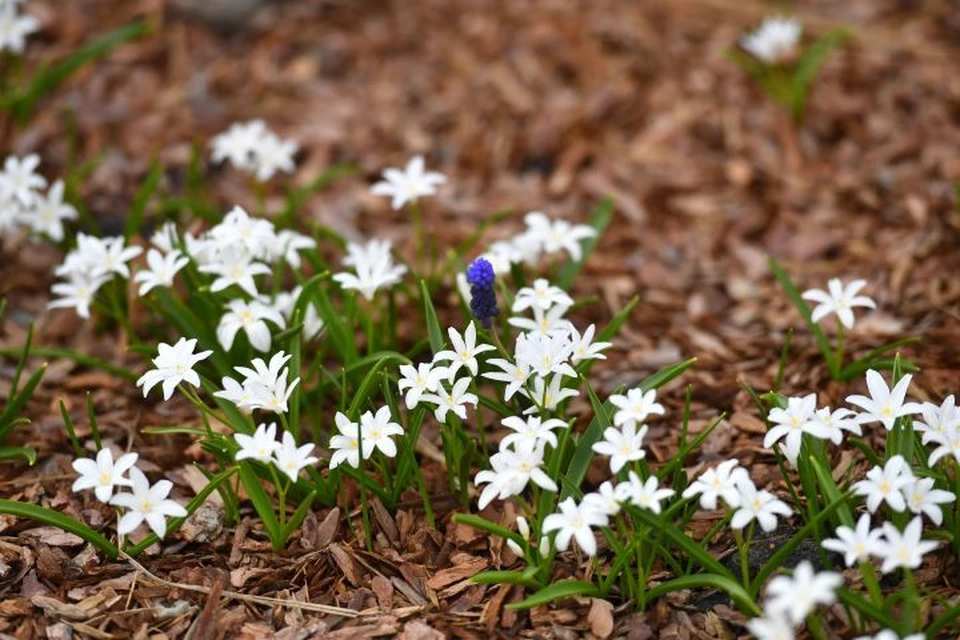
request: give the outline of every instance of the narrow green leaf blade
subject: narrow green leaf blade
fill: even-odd
[[[444,335],[442,330],[425,281],[421,280],[420,287],[424,308],[425,317],[430,341],[431,349],[434,353],[441,351],[445,345]]]
[[[31,504],[5,499],[0,499],[0,512],[10,515],[31,520],[56,527],[80,537],[100,550],[110,558],[115,560],[119,556],[117,547],[99,533],[85,524],[50,509]]]
[[[524,600],[517,603],[508,604],[507,608],[513,610],[523,610],[547,604],[551,601],[567,597],[576,596],[602,597],[599,588],[592,583],[580,580],[564,580],[550,585],[536,592]]]
[[[591,218],[590,225],[597,232],[594,236],[585,240],[582,244],[582,256],[580,260],[567,263],[561,271],[557,283],[561,288],[568,290],[598,244],[604,232],[612,220],[614,212],[614,202],[612,198],[608,197],[599,203]]]

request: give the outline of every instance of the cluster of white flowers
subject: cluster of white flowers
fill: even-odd
[[[282,139],[268,129],[263,120],[257,119],[243,123],[234,123],[226,131],[215,136],[211,142],[212,150],[211,155],[214,162],[219,163],[227,160],[237,168],[250,173],[260,182],[269,181],[277,172],[292,173],[296,167],[293,158],[299,148],[295,141]]]
[[[741,37],[740,44],[747,51],[760,60],[766,63],[778,63],[792,56],[794,52],[802,34],[802,25],[797,21],[791,18],[781,17],[772,17],[765,20],[756,30]]]
[[[226,351],[231,349],[239,332],[243,332],[257,351],[266,352],[271,348],[273,334],[286,328],[302,290],[280,291],[272,295],[259,293],[257,278],[271,274],[277,265],[283,263],[296,270],[301,264],[300,251],[315,249],[316,243],[312,238],[294,231],[277,229],[269,220],[252,217],[240,207],[235,207],[219,223],[198,237],[188,232],[181,235],[171,222],[161,226],[151,237],[145,265],[132,275],[133,282],[140,283],[139,294],[145,296],[155,289],[172,287],[178,273],[193,261],[200,273],[211,275],[210,290],[237,296],[223,302],[223,312],[217,328],[217,339]],[[73,308],[82,318],[89,318],[91,306],[98,291],[113,276],[131,278],[130,262],[144,251],[139,246],[127,246],[121,237],[98,238],[78,233],[76,248],[68,253],[56,274],[67,281],[54,284],[51,291],[58,296],[48,306]],[[304,333],[308,339],[316,337],[324,327],[313,304],[307,306],[303,319]]]
[[[40,162],[39,155],[31,154],[23,158],[8,156],[0,173],[0,234],[9,233],[23,227],[57,242],[64,240],[64,221],[77,219],[77,210],[64,200],[64,183],[59,179],[49,186],[46,178],[37,172]],[[0,50],[3,50],[3,7],[8,5],[0,4]]]
[[[74,309],[81,318],[89,318],[91,305],[98,290],[116,276],[129,279],[130,273],[128,263],[142,253],[142,248],[135,246],[127,246],[123,237],[113,237],[99,238],[81,233],[77,234],[77,246],[65,256],[64,262],[56,268],[55,274],[67,281],[54,284],[51,289],[59,297],[48,303],[50,308],[66,307]]]
[[[39,29],[39,23],[36,18],[28,14],[21,15],[19,6],[23,0],[0,0],[0,52],[9,51],[15,54],[21,54],[25,47],[27,37]]]
[[[758,640],[794,640],[796,627],[819,605],[828,606],[837,602],[836,591],[843,583],[843,578],[839,573],[828,571],[816,573],[810,561],[803,561],[796,566],[791,576],[777,576],[768,583],[763,616],[748,621],[747,627]],[[921,540],[922,525],[920,518],[913,518],[902,532],[890,522],[884,523],[882,529],[870,530],[870,515],[864,514],[857,523],[856,529],[841,526],[837,530],[838,539],[824,539],[823,547],[843,554],[847,567],[874,556],[882,559],[881,571],[887,573],[897,568],[915,569],[920,566],[923,556],[938,545],[933,542]],[[873,636],[861,636],[859,640],[896,640],[900,637],[892,630],[884,630]],[[906,640],[919,640],[925,637],[922,633],[906,636]]]
[[[803,561],[796,566],[791,576],[777,576],[768,583],[763,617],[751,619],[746,625],[758,640],[791,640],[795,637],[794,630],[819,604],[827,606],[836,602],[836,591],[843,583],[843,577],[837,573],[827,571],[816,573],[810,561]]]
[[[740,530],[755,520],[765,532],[773,532],[777,526],[777,516],[788,516],[792,514],[790,507],[769,491],[760,489],[754,484],[745,468],[741,467],[737,459],[730,459],[706,471],[698,478],[688,485],[682,494],[683,499],[700,495],[700,506],[704,509],[713,510],[718,507],[718,498],[722,498],[727,507],[734,510],[730,523],[731,528]]]
[[[867,471],[865,478],[852,484],[854,494],[864,497],[867,511],[860,516],[854,527],[840,526],[834,532],[835,537],[823,540],[822,547],[840,554],[848,567],[861,562],[879,561],[882,574],[899,569],[915,569],[921,566],[924,555],[937,548],[938,542],[923,539],[923,516],[939,527],[944,521],[941,505],[955,502],[957,498],[953,492],[935,488],[935,478],[916,477],[905,457],[895,455]],[[911,420],[915,431],[923,434],[923,444],[938,444],[927,461],[931,467],[945,455],[960,450],[954,443],[960,438],[960,414],[951,395],[940,404],[907,402],[911,376],[905,374],[891,390],[878,371],[870,370],[865,375],[869,395],[852,394],[845,400],[860,411],[841,409],[831,412],[829,408],[816,409],[816,394],[788,399],[787,408],[770,410],[769,419],[774,425],[767,434],[763,445],[769,447],[779,440],[788,460],[795,465],[803,434],[840,443],[843,430],[860,435],[862,425],[879,421],[888,432],[893,429],[897,420],[903,418]],[[767,592],[775,597],[768,604],[763,617],[752,620],[747,626],[759,640],[794,637],[794,630],[815,604],[832,604],[836,598],[833,593],[843,580],[836,574],[827,572],[814,575],[811,566],[799,565],[792,579],[779,577],[772,580]],[[830,299],[820,298],[821,305],[834,305],[823,313],[837,313],[844,326],[852,326],[853,316],[844,317],[862,284],[856,281],[845,289],[836,281],[831,281]],[[917,515],[902,529],[888,521],[872,528],[871,517],[884,504],[894,513],[910,512]],[[710,477],[704,476],[689,487],[713,485],[716,489],[729,482],[731,465]],[[894,632],[885,630],[871,637],[877,639],[898,638]],[[919,413],[923,420],[914,418]]]
[[[518,264],[536,265],[543,255],[553,255],[564,251],[572,261],[580,261],[583,257],[582,241],[596,236],[596,230],[589,225],[575,224],[563,219],[552,219],[541,212],[531,212],[524,215],[525,230],[508,239],[492,243],[487,252],[480,256],[489,261],[498,275],[509,273],[512,265]],[[469,288],[465,288],[465,277],[461,275],[461,291],[466,291],[464,298],[469,302]]]
[[[911,375],[905,375],[891,390],[877,371],[870,370],[865,374],[870,397],[857,394],[847,397],[847,402],[862,410],[858,412],[845,408],[839,408],[833,411],[828,407],[816,408],[816,393],[800,397],[788,397],[786,408],[775,407],[768,413],[768,419],[773,426],[766,434],[763,445],[768,448],[777,445],[792,466],[796,467],[804,434],[823,440],[829,440],[835,444],[841,444],[844,432],[862,435],[861,425],[879,420],[888,431],[892,429],[897,418],[918,413],[922,407],[915,403],[905,401],[906,392],[911,380]]]
[[[125,535],[132,532],[145,521],[149,527],[160,539],[166,534],[166,517],[187,517],[187,511],[178,503],[168,497],[173,487],[171,482],[164,479],[151,485],[143,472],[135,466],[138,459],[138,453],[129,453],[122,455],[115,461],[111,450],[104,448],[99,451],[94,459],[83,458],[75,460],[72,465],[79,476],[72,485],[72,491],[93,489],[96,497],[102,503],[122,508],[126,511],[120,518],[117,525],[118,534]],[[113,493],[119,487],[130,488],[129,492]]]
[[[435,354],[431,363],[421,363],[417,366],[401,365],[398,386],[400,392],[405,394],[405,405],[411,410],[423,402],[433,404],[436,419],[441,423],[445,422],[450,411],[462,420],[467,419],[467,405],[477,406],[478,397],[468,389],[479,371],[478,354],[494,350],[494,346],[477,343],[476,326],[472,321],[462,334],[452,327],[447,330],[452,348]],[[464,370],[468,375],[458,379],[457,374]],[[439,363],[450,363],[446,367]]]
[[[252,368],[239,366],[233,368],[245,378],[240,382],[227,376],[222,379],[223,390],[214,393],[214,396],[228,400],[236,405],[242,411],[249,413],[256,409],[277,414],[289,412],[288,400],[300,381],[299,377],[289,381],[289,369],[286,365],[292,356],[281,351],[271,357],[269,363],[259,358],[252,359]]]
[[[309,443],[298,446],[294,437],[290,432],[284,431],[280,443],[276,439],[276,423],[258,425],[252,436],[239,433],[234,434],[234,439],[239,447],[235,455],[235,460],[239,462],[245,459],[255,460],[267,464],[273,464],[294,483],[303,469],[318,462],[318,458],[311,455],[315,445]]]
[[[372,240],[364,244],[348,243],[347,254],[343,259],[343,264],[354,269],[353,273],[348,271],[337,273],[332,276],[345,290],[357,290],[366,300],[372,300],[378,290],[390,287],[400,282],[407,269],[405,265],[394,263],[391,251],[392,246],[390,240]]]
[[[393,438],[404,433],[403,428],[393,420],[389,407],[383,406],[375,412],[368,411],[361,415],[359,422],[352,422],[346,414],[339,412],[335,415],[335,423],[339,432],[330,439],[330,447],[333,452],[330,461],[330,469],[336,468],[343,462],[358,469],[363,459],[368,459],[378,450],[391,459],[397,455],[397,448]]]
[[[960,463],[960,411],[955,404],[955,397],[951,394],[939,406],[933,403],[925,402],[919,407],[922,420],[915,420],[913,424],[916,431],[922,433],[922,444],[933,444],[937,447],[932,451],[928,459],[928,465],[932,467],[944,457],[951,454],[956,461]]]

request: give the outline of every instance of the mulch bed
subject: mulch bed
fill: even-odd
[[[844,23],[855,39],[827,62],[811,98],[806,123],[791,141],[780,114],[723,54],[764,12],[761,3],[709,0],[639,3],[607,0],[356,2],[321,0],[250,2],[250,15],[230,25],[211,13],[219,3],[152,0],[32,0],[27,6],[45,25],[26,50],[27,65],[64,55],[87,38],[145,14],[158,23],[154,34],[85,69],[42,105],[32,124],[7,141],[7,153],[40,152],[46,176],[62,175],[70,154],[98,161],[83,186],[82,197],[106,228],[118,228],[154,154],[165,165],[164,188],[182,185],[191,150],[236,120],[260,117],[302,146],[294,182],[304,184],[334,161],[355,164],[362,170],[308,201],[302,213],[350,237],[374,235],[408,243],[409,223],[366,189],[380,171],[420,152],[451,181],[426,211],[442,245],[465,239],[485,216],[507,207],[517,214],[488,234],[490,240],[515,230],[526,210],[581,220],[607,194],[616,198],[616,220],[577,285],[577,294],[598,296],[582,319],[603,322],[637,294],[642,300],[596,375],[604,394],[685,357],[697,356],[697,366],[663,391],[669,419],[654,424],[648,439],[653,460],[670,459],[686,386],[693,385],[692,430],[702,429],[720,411],[727,415],[688,470],[734,455],[749,467],[758,485],[782,482],[771,454],[760,446],[764,427],[738,381],[769,389],[787,331],[802,323],[767,271],[767,255],[779,258],[800,286],[822,286],[828,277],[865,277],[880,310],[863,316],[848,341],[853,352],[911,334],[923,339],[903,353],[922,369],[913,386],[917,395],[938,399],[960,389],[960,220],[953,187],[960,179],[960,21],[954,3],[882,0],[801,3],[799,15],[814,33]],[[211,637],[346,638],[540,637],[729,638],[743,634],[742,616],[724,602],[700,606],[703,594],[678,594],[641,613],[587,599],[518,614],[503,606],[523,598],[519,588],[471,585],[470,575],[517,562],[501,542],[450,521],[456,501],[445,495],[442,463],[426,457],[425,472],[437,495],[438,530],[427,529],[415,496],[395,514],[375,508],[375,545],[364,549],[359,521],[335,510],[312,513],[285,552],[274,554],[251,511],[236,527],[226,527],[214,501],[175,536],[139,559],[159,583],[125,562],[105,563],[76,537],[0,516],[0,632],[17,637]],[[104,436],[122,449],[130,444],[183,490],[203,480],[192,467],[203,453],[185,439],[141,435],[140,429],[194,419],[186,402],[145,403],[131,383],[55,361],[27,412],[34,424],[18,436],[42,454],[36,466],[0,465],[0,496],[48,505],[94,525],[114,517],[89,496],[71,493],[70,450],[56,402],[64,398],[82,436],[89,433],[84,402],[90,392]],[[6,243],[0,261],[0,293],[9,299],[0,345],[20,344],[34,319],[39,343],[69,347],[138,368],[143,361],[110,334],[65,312],[44,311],[58,252],[48,246]],[[795,337],[784,386],[787,393],[819,390],[822,404],[839,405],[850,387],[832,383],[812,340],[802,329]],[[209,167],[210,187],[219,206],[255,203],[249,184],[234,170]],[[923,567],[917,581],[956,597],[957,565],[944,559]],[[358,617],[252,602],[232,593],[324,604],[362,612]],[[8,390],[13,361],[1,360],[0,397]],[[558,577],[578,571],[573,555],[557,563]],[[492,518],[511,519],[509,504]],[[705,533],[713,521],[694,520]],[[587,478],[604,478],[599,466]]]

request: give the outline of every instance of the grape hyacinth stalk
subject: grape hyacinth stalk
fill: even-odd
[[[471,293],[470,309],[476,319],[480,321],[484,329],[489,329],[493,320],[499,313],[494,289],[495,275],[492,264],[487,260],[481,257],[475,260],[468,268],[466,274]]]

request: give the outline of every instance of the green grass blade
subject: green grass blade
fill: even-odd
[[[585,381],[586,386],[595,414],[593,419],[578,440],[577,444],[565,475],[570,486],[579,487],[594,455],[592,448],[593,444],[598,441],[605,428],[611,425],[610,414],[612,406],[609,402],[601,403],[589,383]],[[696,357],[664,368],[656,372],[639,383],[638,387],[645,391],[661,386],[680,375],[696,362]],[[569,495],[569,488],[565,488],[560,498],[562,499]]]
[[[163,173],[163,167],[155,158],[151,164],[148,174],[136,193],[124,226],[124,238],[128,240],[141,231],[146,212],[147,204],[156,191]]]
[[[71,417],[62,398],[59,402],[59,409],[63,420],[76,457],[79,458],[85,457],[83,449],[76,434],[75,428]]]
[[[614,202],[612,198],[608,197],[599,203],[591,218],[590,224],[597,233],[594,237],[586,239],[582,244],[583,251],[581,260],[574,262],[568,262],[561,271],[557,283],[561,288],[568,290],[598,244],[604,232],[612,220],[614,212]]]
[[[241,481],[251,502],[261,519],[268,536],[275,550],[281,550],[286,542],[271,501],[264,490],[257,475],[249,465],[241,463],[238,468]]]
[[[315,298],[318,314],[323,321],[329,338],[327,342],[332,346],[337,353],[343,366],[350,366],[358,357],[355,338],[352,330],[347,328],[339,312],[333,305],[325,288],[318,286]]]
[[[298,507],[292,515],[287,523],[283,533],[284,539],[288,539],[291,534],[298,528],[312,507],[317,494],[317,490],[312,490],[301,502]]]
[[[476,574],[470,580],[475,584],[512,584],[536,589],[543,588],[542,584],[534,578],[532,574],[536,572],[536,567],[532,568],[522,572],[505,570],[495,571],[487,571]]]
[[[150,30],[150,23],[145,20],[139,20],[128,25],[118,28],[87,44],[69,56],[55,64],[42,70],[34,75],[32,82],[17,96],[15,104],[15,115],[20,125],[25,125],[37,103],[85,65],[108,54],[119,45],[146,35]]]
[[[52,359],[63,359],[70,360],[89,369],[101,370],[117,377],[131,381],[135,381],[139,378],[135,373],[119,365],[92,357],[69,349],[54,347],[37,346],[31,348],[30,356]],[[21,351],[21,347],[0,347],[0,356],[12,357]]]
[[[701,543],[689,537],[681,530],[665,520],[662,516],[654,514],[647,510],[629,507],[630,512],[633,517],[648,527],[661,533],[664,538],[688,555],[691,559],[709,573],[724,577],[732,581],[737,581],[732,572],[712,556]]]
[[[784,566],[791,553],[812,534],[815,529],[832,514],[845,504],[851,494],[845,493],[822,510],[812,519],[802,527],[767,560],[754,577],[749,589],[750,593],[757,594],[768,577],[779,568]]]
[[[458,513],[454,515],[453,520],[459,524],[463,524],[482,531],[507,539],[511,539],[521,546],[525,543],[523,539],[518,533],[513,532],[498,524],[475,515]]]
[[[0,513],[6,514],[35,521],[44,524],[53,526],[65,531],[76,535],[97,548],[110,558],[114,560],[119,556],[117,547],[99,533],[85,524],[50,509],[31,504],[5,499],[0,499]]]
[[[421,280],[420,287],[428,333],[431,349],[435,353],[441,351],[445,345],[444,334],[442,330],[425,281]]]
[[[35,449],[26,447],[0,446],[0,460],[19,458],[24,458],[28,463],[31,466],[35,464],[37,459],[37,452]]]
[[[523,610],[547,604],[552,601],[562,598],[574,596],[603,597],[597,586],[589,582],[578,580],[565,580],[547,586],[520,602],[508,604],[506,608],[513,610]]]
[[[354,396],[347,413],[350,418],[354,420],[358,418],[361,407],[366,402],[378,383],[378,376],[381,370],[392,358],[389,354],[385,357],[381,357],[368,372]]]
[[[48,366],[44,364],[36,371],[31,376],[21,390],[9,399],[6,407],[2,415],[0,415],[0,442],[3,442],[17,424],[16,417],[26,405],[36,388],[39,384]]]
[[[860,612],[868,619],[870,619],[887,628],[895,629],[900,626],[898,622],[885,611],[871,604],[858,595],[846,588],[841,588],[836,591],[837,598],[841,603]],[[934,638],[938,637],[932,627],[927,629],[925,638]],[[954,610],[960,611],[960,608]]]
[[[833,349],[821,327],[812,320],[811,312],[801,293],[796,287],[785,270],[774,258],[770,257],[768,261],[769,269],[799,312],[809,329],[829,366],[832,376],[836,377],[839,373],[835,362]]]
[[[745,589],[737,582],[721,576],[710,574],[682,576],[654,586],[644,593],[644,598],[649,601],[663,596],[672,592],[689,589],[707,588],[718,589],[726,592],[737,605],[741,611],[749,616],[757,616],[762,615],[762,611],[758,605]]]
[[[232,467],[223,471],[212,478],[208,478],[208,482],[194,498],[189,501],[185,508],[189,516],[173,518],[168,522],[165,534],[169,536],[178,530],[195,511],[201,507],[208,497],[236,472],[238,467]],[[143,540],[126,550],[127,555],[135,557],[152,545],[159,542],[159,538],[152,532]]]
[[[807,51],[800,60],[790,82],[790,109],[793,120],[798,123],[802,121],[808,92],[820,66],[824,63],[831,52],[842,45],[849,38],[849,33],[840,27],[827,33],[811,47]]]

